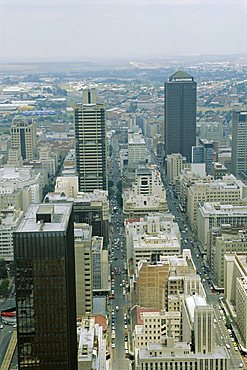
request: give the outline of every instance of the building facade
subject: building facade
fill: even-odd
[[[77,369],[77,345],[76,322],[76,299],[75,276],[74,235],[72,205],[68,204],[51,205],[47,204],[31,204],[14,233],[14,253],[16,268],[15,282],[16,288],[17,322],[18,362],[19,369],[62,370]]]
[[[232,130],[232,174],[236,175],[242,172],[246,174],[247,168],[247,149],[246,151],[247,143],[247,111],[233,111]]]
[[[96,102],[96,92],[93,90],[84,90],[83,95],[83,104],[79,104],[74,108],[75,130],[76,166],[79,184],[79,191],[87,192],[91,192],[96,189],[107,190],[108,186],[107,163],[107,151],[106,132],[105,109],[103,104]]]
[[[178,71],[173,74],[165,84],[165,151],[166,155],[174,153],[179,153],[188,160],[186,161],[191,163],[191,153],[192,147],[196,145],[196,83],[193,77],[187,73],[182,71]]]
[[[12,148],[19,148],[21,156],[23,160],[32,160],[35,158],[37,145],[36,138],[36,126],[33,120],[28,120],[21,116],[17,116],[12,120],[11,131],[11,144]]]

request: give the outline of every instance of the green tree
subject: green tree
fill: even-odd
[[[117,188],[120,193],[122,193],[122,182],[120,179],[117,184]]]
[[[122,194],[119,192],[118,191],[116,197],[119,207],[122,208],[123,207],[123,203]]]
[[[7,270],[7,266],[6,266],[7,264],[5,260],[4,259],[0,259],[0,279],[6,279],[8,277]]]
[[[11,277],[14,276],[15,272],[15,262],[13,261],[9,263],[9,274]]]
[[[54,184],[52,183],[48,183],[50,184],[47,184],[44,186],[42,192],[43,192],[42,196],[43,194],[43,200],[45,196],[45,195],[50,192],[53,192],[54,190]]]
[[[2,296],[6,294],[8,290],[9,286],[9,280],[7,279],[5,279],[1,282],[0,287],[0,295],[2,295]]]

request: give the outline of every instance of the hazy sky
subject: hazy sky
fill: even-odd
[[[171,55],[207,53],[247,53],[247,0],[48,0],[0,0],[0,60],[11,59],[48,59],[85,60],[91,58],[126,57],[130,59],[140,57],[163,57]]]

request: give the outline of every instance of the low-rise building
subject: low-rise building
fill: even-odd
[[[246,196],[246,190],[247,188],[242,181],[236,179],[233,175],[222,177],[224,178],[220,180],[215,180],[209,183],[201,184],[203,183],[196,183],[191,186],[188,191],[188,195],[187,210],[188,218],[191,225],[195,232],[197,232],[197,224],[198,216],[197,218],[198,210],[199,206],[206,202],[219,202],[222,204],[230,204],[234,205],[238,204],[240,200]]]
[[[231,318],[233,322],[234,330],[235,334],[242,349],[247,353],[247,256],[246,252],[241,254],[233,254],[225,255],[225,264],[224,275],[225,273],[224,286],[225,302]]]
[[[30,203],[39,203],[41,199],[41,178],[40,174],[35,173],[31,168],[25,167],[17,168],[11,167],[7,167],[0,168],[0,210],[12,206],[17,209],[26,210]]]
[[[224,280],[225,276],[224,271],[224,256],[227,254],[242,253],[247,251],[247,235],[245,227],[240,230],[235,228],[235,229],[228,225],[222,225],[221,228],[212,230],[211,247],[211,257],[210,262],[213,273],[213,281],[215,285],[219,288],[224,289]]]
[[[79,341],[78,350],[78,370],[107,370],[106,354],[107,348],[106,340],[103,335],[103,327],[95,322],[95,318],[91,317],[81,319],[81,324],[78,328],[78,343]]]
[[[93,310],[93,274],[92,251],[92,226],[85,224],[75,224],[74,227],[75,256],[75,263],[76,285],[76,293],[77,315],[92,314]]]
[[[198,206],[197,221],[197,237],[207,253],[207,258],[209,262],[213,259],[212,251],[211,250],[210,235],[213,228],[218,228],[222,225],[231,225],[231,227],[238,227],[240,228],[247,225],[247,205],[246,201],[229,200],[229,204],[223,204],[215,199],[215,202],[205,202]],[[234,194],[232,198],[235,198]]]
[[[13,232],[16,228],[18,224],[23,213],[23,212],[18,209],[16,209],[13,207],[9,207],[9,208],[1,210],[0,219],[0,259],[4,259],[4,260],[9,262],[14,260],[13,245]]]
[[[131,189],[125,190],[123,193],[123,211],[126,218],[141,217],[149,214],[155,212],[167,212],[168,210],[167,202],[166,198],[166,194],[161,178],[160,174],[156,167],[149,168],[140,168],[136,170],[135,181]]]

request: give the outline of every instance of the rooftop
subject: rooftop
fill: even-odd
[[[72,211],[72,204],[64,204],[61,203],[52,205],[46,204],[31,204],[25,213],[16,230],[17,233],[28,232],[43,232],[66,231],[69,218]],[[53,207],[53,216],[51,222],[36,221],[37,214],[42,210],[43,215],[44,214],[51,211],[51,207]]]
[[[193,77],[189,74],[186,72],[180,70],[174,73],[174,74],[170,76],[169,80],[170,82],[178,80],[193,81]]]
[[[187,307],[191,322],[194,322],[194,318],[195,308],[198,306],[207,306],[207,303],[204,297],[197,295],[192,295],[185,298],[185,302]]]

